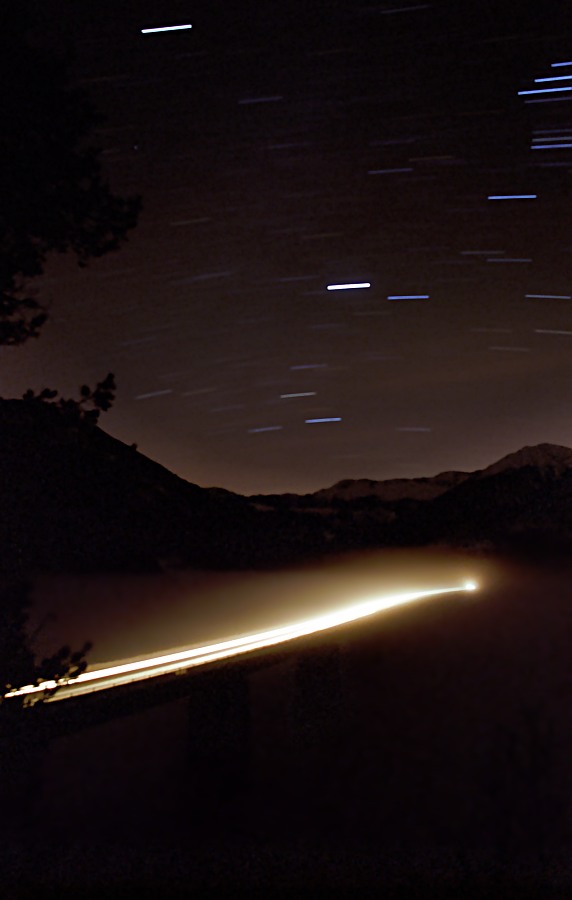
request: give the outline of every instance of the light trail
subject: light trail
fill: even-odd
[[[559,81],[568,80],[572,79],[572,75],[566,75],[562,76],[557,76],[538,78],[534,79],[535,83],[539,83]]]
[[[530,147],[534,150],[545,149],[553,149],[568,148],[572,148],[572,143],[549,143],[545,144],[535,144]]]
[[[300,392],[281,394],[280,399],[302,398],[303,397],[316,396],[316,392],[312,391],[306,392]]]
[[[572,299],[572,295],[559,295],[537,294],[526,294],[525,297],[527,299],[547,299],[568,300]]]
[[[539,334],[556,335],[572,336],[572,331],[563,330],[543,329],[535,329],[535,333]]]
[[[135,400],[142,400],[154,398],[161,396],[165,396],[173,393],[173,389],[162,389],[164,390],[159,390],[142,394],[135,397]]]
[[[310,369],[324,369],[328,367],[328,364],[324,363],[318,364],[311,364],[293,365],[289,367],[291,371],[305,370]]]
[[[506,345],[495,345],[488,348],[491,351],[516,352],[530,352],[530,348],[526,347],[522,347]]]
[[[553,102],[563,102],[561,101],[569,102],[572,100],[571,96],[562,97],[564,96],[558,96],[560,97],[541,98],[525,100],[525,104],[533,104]]]
[[[561,87],[527,90],[519,91],[518,94],[519,96],[526,95],[546,93],[553,93],[567,91],[572,90],[572,86]]]
[[[27,685],[7,692],[4,698],[40,696],[47,693],[46,701],[52,702],[177,672],[242,655],[258,649],[271,647],[367,618],[386,610],[419,600],[446,594],[471,592],[478,588],[474,581],[467,581],[460,585],[449,587],[407,592],[377,597],[337,609],[328,613],[275,628],[198,647],[193,647],[136,661],[130,660],[87,671],[67,682],[45,681],[37,685]],[[49,692],[57,689],[57,693],[49,697]]]
[[[311,418],[305,420],[305,424],[315,424],[335,422],[339,422],[343,421],[341,417],[324,417],[322,418]]]
[[[182,25],[157,27],[141,29],[141,34],[149,34],[154,33],[175,31],[182,30],[187,30],[192,28],[192,24],[186,24]]]
[[[332,284],[327,286],[328,291],[350,290],[357,289],[366,289],[371,287],[371,283],[346,283],[344,284]]]
[[[528,199],[537,199],[537,194],[520,194],[518,195],[489,195],[488,200],[505,200]]]
[[[543,134],[550,135],[548,134],[556,135],[560,135],[566,132],[572,131],[572,127],[567,127],[563,128],[541,129],[534,129],[534,134]]]

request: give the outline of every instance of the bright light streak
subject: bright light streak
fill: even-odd
[[[279,430],[283,430],[283,426],[264,426],[266,427],[261,427],[248,429],[248,433],[256,433],[271,432]]]
[[[388,295],[387,300],[411,300],[426,299],[430,299],[430,295]]]
[[[572,299],[572,295],[554,295],[532,294],[526,294],[525,297],[527,299],[557,299],[568,300]]]
[[[534,194],[526,194],[524,195],[489,195],[488,198],[490,200],[503,200],[526,199],[536,199],[538,195]]]
[[[554,335],[559,335],[572,336],[572,331],[561,330],[545,329],[535,329],[535,333],[541,334]]]
[[[565,62],[555,63],[551,64],[551,68],[570,66],[572,66],[572,61],[569,61]]]
[[[291,393],[281,394],[280,397],[282,399],[297,398],[313,396],[316,396],[316,392],[312,391],[307,392],[303,392]]]
[[[141,33],[144,34],[173,31],[191,29],[193,25],[189,24],[184,24],[186,25],[169,26],[149,28],[145,29],[141,29]]]
[[[562,87],[539,89],[527,90],[518,92],[518,96],[524,95],[528,95],[544,93],[554,93],[559,92],[568,91],[572,90],[572,86],[562,86]]]
[[[572,75],[567,75],[565,76],[558,76],[539,78],[535,78],[533,82],[537,83],[552,82],[557,81],[568,80],[572,79]]]
[[[326,423],[331,422],[338,422],[342,421],[341,417],[327,417],[323,418],[318,418],[306,419],[304,423],[308,424]]]
[[[336,284],[328,285],[327,288],[328,291],[346,290],[355,289],[365,289],[371,287],[371,283],[349,283],[345,284]]]
[[[545,149],[572,148],[572,143],[549,143],[545,144],[535,144],[530,147],[534,150]]]
[[[268,630],[199,647],[191,648],[141,660],[120,663],[85,672],[61,686],[59,691],[49,700],[54,701],[126,684],[145,679],[188,669],[240,655],[260,649],[277,645],[367,618],[383,611],[422,599],[453,593],[461,593],[475,590],[478,586],[470,580],[459,586],[407,592],[377,597],[337,609],[328,613]],[[5,693],[6,698],[29,695],[55,689],[59,685],[54,681],[48,681],[35,685],[29,685]]]

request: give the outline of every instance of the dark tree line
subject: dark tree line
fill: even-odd
[[[33,285],[33,279],[42,274],[48,256],[52,253],[73,252],[81,266],[119,247],[136,223],[141,201],[135,197],[121,198],[112,193],[104,178],[97,149],[90,142],[91,131],[101,121],[86,93],[70,85],[71,58],[57,54],[41,44],[41,38],[34,33],[34,3],[20,0],[3,4],[0,13],[0,195],[0,345],[18,345],[38,335],[47,318],[47,312]]]
[[[46,45],[36,25],[34,0],[9,1],[0,7],[0,248],[0,345],[17,346],[39,335],[49,315],[36,284],[51,253],[73,253],[80,266],[119,248],[138,219],[140,198],[116,196],[105,181],[98,151],[91,142],[92,129],[101,121],[86,93],[71,84],[71,57]],[[5,823],[13,823],[17,811],[26,809],[25,797],[34,793],[34,774],[45,745],[39,715],[28,712],[41,707],[28,704],[24,698],[3,698],[9,688],[51,680],[64,681],[84,670],[89,643],[75,652],[65,646],[38,664],[27,628],[31,587],[21,582],[5,585],[0,592],[0,805]],[[93,388],[81,386],[78,399],[63,399],[54,389],[28,390],[22,399],[29,403],[50,403],[58,408],[67,424],[95,424],[101,412],[110,409],[117,385],[111,372]]]

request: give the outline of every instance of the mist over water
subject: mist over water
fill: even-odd
[[[482,559],[445,551],[408,551],[380,551],[343,557],[311,566],[268,573],[227,573],[180,571],[150,576],[120,575],[52,576],[40,578],[34,585],[34,601],[29,628],[38,657],[51,653],[65,642],[76,648],[88,640],[94,644],[87,658],[91,667],[126,658],[145,656],[177,648],[208,643],[282,625],[350,604],[364,601],[376,595],[454,586],[472,578],[484,585],[492,578],[492,566]],[[396,610],[383,615],[399,615]]]

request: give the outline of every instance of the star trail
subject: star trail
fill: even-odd
[[[107,178],[116,192],[141,194],[144,213],[122,250],[80,269],[68,257],[54,257],[36,287],[50,307],[50,321],[34,346],[3,349],[3,395],[20,396],[29,387],[55,386],[67,396],[113,370],[118,384],[117,400],[100,425],[190,481],[248,493],[318,490],[344,478],[414,477],[452,469],[474,469],[526,443],[571,444],[572,364],[567,336],[572,329],[572,263],[570,186],[572,151],[572,44],[565,12],[552,5],[515,11],[509,0],[365,5],[345,2],[307,4],[292,0],[186,4],[173,0],[116,6],[104,0],[93,17],[81,6],[47,0],[30,26],[39,39],[74,52],[73,82],[88,93],[104,119],[93,134]]]

